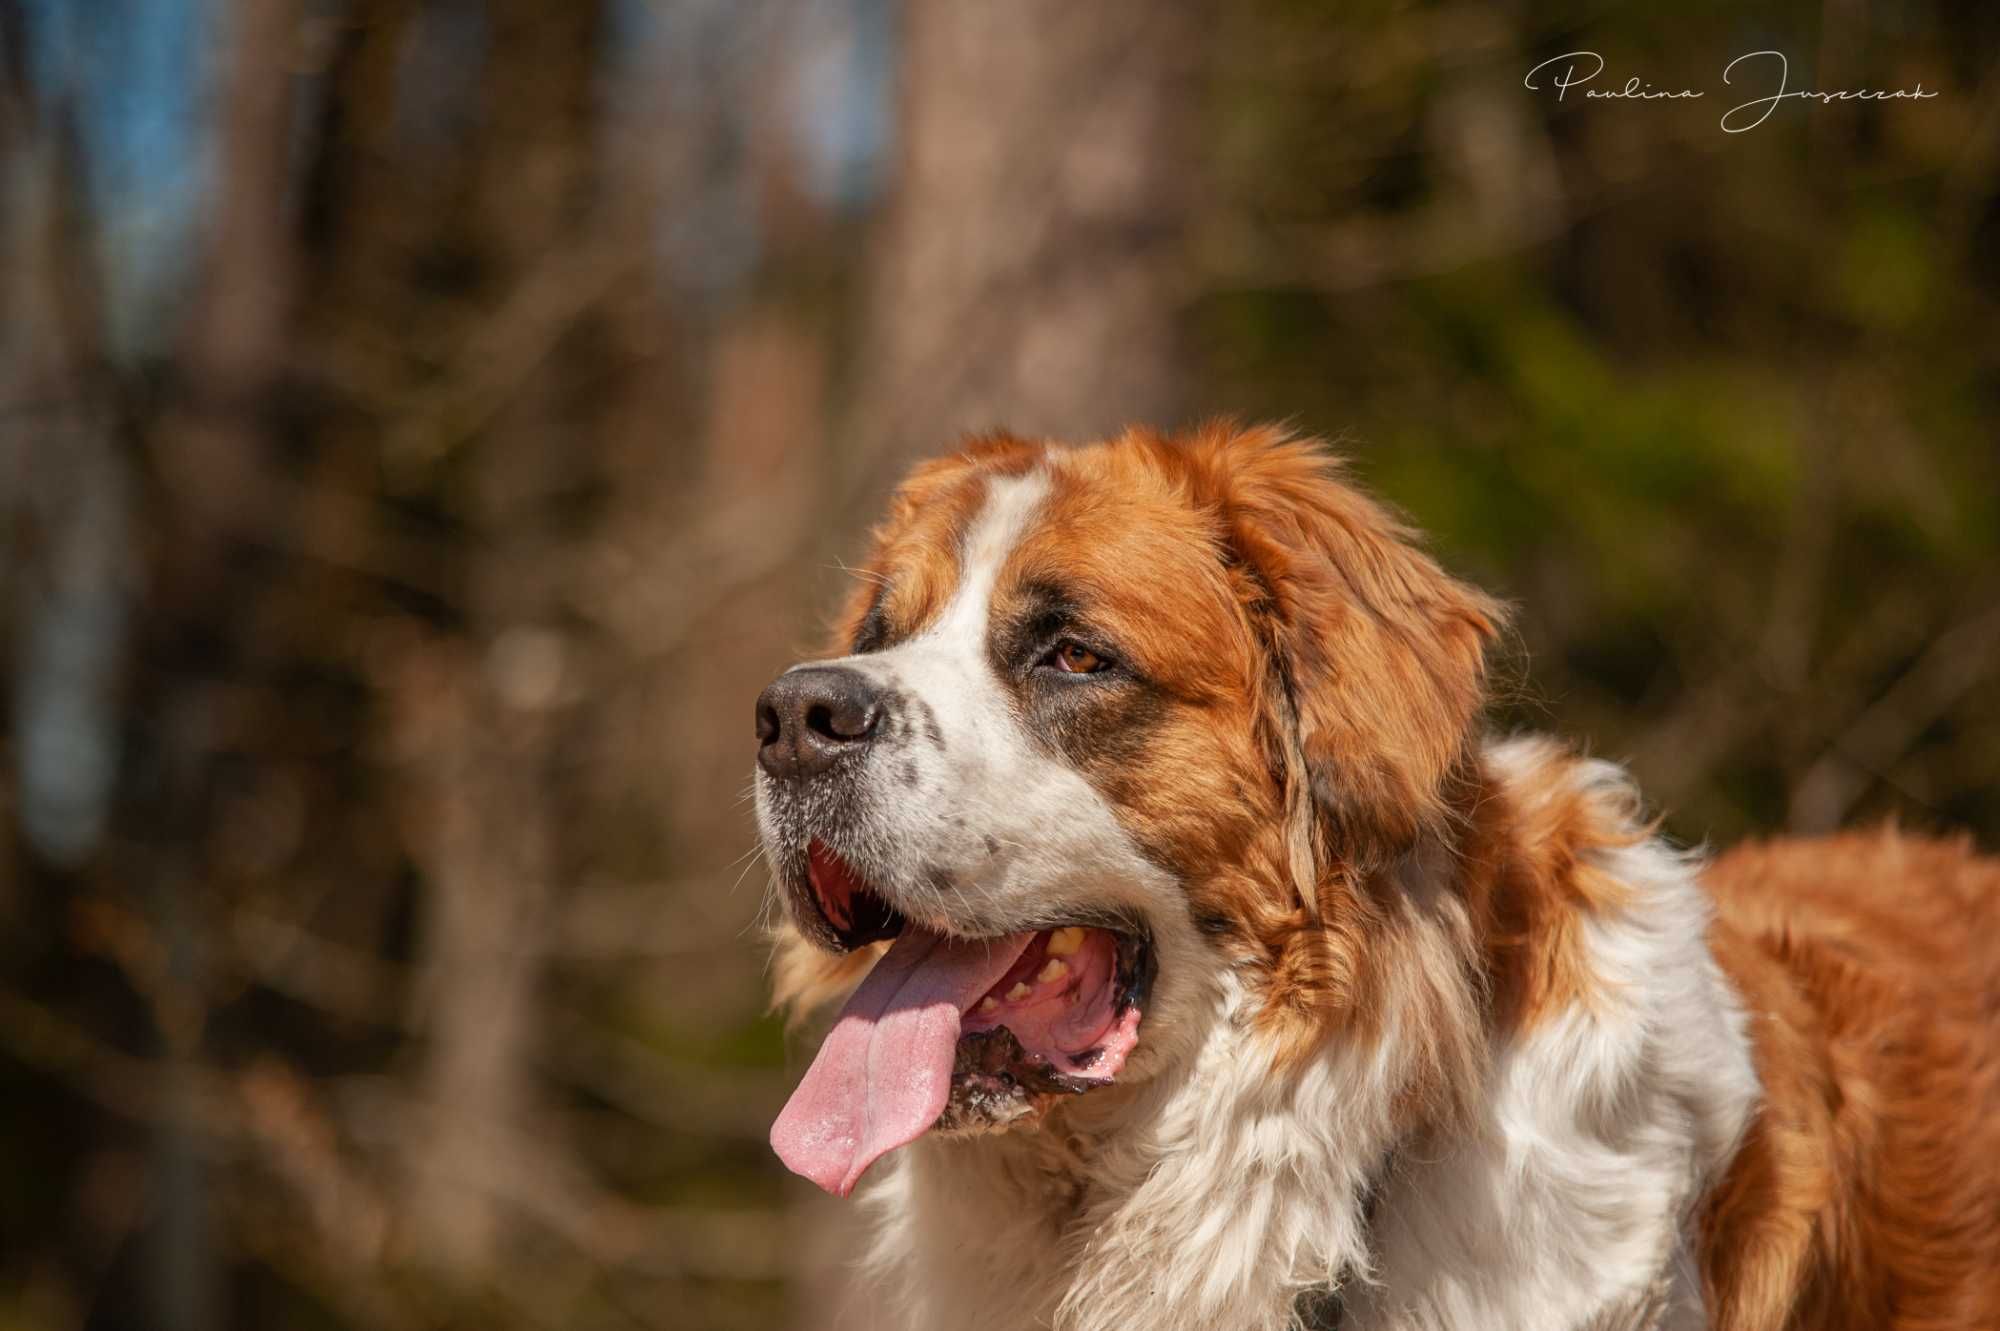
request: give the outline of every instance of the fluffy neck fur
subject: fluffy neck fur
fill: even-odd
[[[1731,1154],[1759,1093],[1739,1008],[1704,943],[1709,909],[1691,862],[1648,835],[1623,772],[1531,740],[1491,744],[1482,755],[1480,803],[1457,853],[1410,860],[1388,900],[1374,1014],[1366,1035],[1332,1035],[1303,1058],[1285,1058],[1257,1028],[1255,981],[1203,948],[1173,1018],[1200,1036],[1173,1072],[1059,1107],[1042,1131],[973,1139],[923,1139],[901,1152],[869,1195],[877,1229],[869,1264],[915,1328],[1281,1328],[1295,1322],[1301,1294],[1337,1287],[1343,1328],[1602,1328],[1704,1325],[1686,1234],[1690,1210]]]

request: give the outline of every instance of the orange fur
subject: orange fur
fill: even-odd
[[[1815,841],[1782,841],[1739,848],[1711,865],[1705,879],[1719,909],[1711,940],[1719,961],[1745,998],[1767,1101],[1760,1120],[1704,1211],[1705,1275],[1717,1327],[1737,1331],[1780,1327],[1928,1331],[2000,1326],[2000,948],[2000,863],[1975,855],[1967,841],[1935,841],[1884,829]]]
[[[987,475],[1017,475],[1031,466],[1040,452],[1035,446],[1002,433],[970,441],[958,454],[917,464],[892,496],[888,514],[872,533],[874,555],[862,568],[834,629],[833,655],[847,654],[865,617],[878,603],[887,620],[911,633],[929,623],[947,602],[958,577],[958,544],[983,499]]]
[[[1628,896],[1620,884],[1593,864],[1599,853],[1642,841],[1646,830],[1635,809],[1575,787],[1567,777],[1576,757],[1553,740],[1535,742],[1529,779],[1519,788],[1504,790],[1491,781],[1482,782],[1461,847],[1463,866],[1458,884],[1473,912],[1491,992],[1494,1029],[1503,1032],[1524,1032],[1560,1010],[1592,1003],[1594,984],[1580,933],[1587,916],[1620,910]]]

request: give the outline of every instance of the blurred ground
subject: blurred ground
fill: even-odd
[[[1881,819],[2000,835],[2000,10],[1962,0],[1635,7],[1385,3],[895,5],[888,0],[0,0],[0,1178],[0,1328],[824,1327],[841,1305],[840,1211],[781,1174],[762,1137],[812,1044],[764,1016],[748,782],[751,700],[772,672],[814,647],[871,515],[903,465],[995,424],[1070,437],[1227,411],[1337,438],[1363,478],[1412,513],[1452,566],[1520,604],[1520,633],[1497,723],[1558,729],[1628,763],[1686,841]],[[1935,100],[1782,106],[1755,132],[1722,133],[1730,58],[1784,49],[1795,88],[1926,87]],[[1704,101],[1592,102],[1521,86],[1530,66],[1570,50]]]

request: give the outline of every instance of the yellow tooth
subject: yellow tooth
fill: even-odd
[[[1048,956],[1066,956],[1076,953],[1082,945],[1084,934],[1083,928],[1071,926],[1054,930],[1050,935],[1046,950]]]
[[[1050,957],[1037,975],[1037,982],[1042,983],[1050,983],[1063,977],[1068,971],[1067,964],[1057,957]]]
[[[1031,993],[1031,987],[1024,981],[1013,985],[1006,995],[1007,1001],[1017,1001]]]
[[[977,1007],[978,1012],[982,1014],[990,1013],[998,1008],[1000,1002],[990,994],[981,999]]]

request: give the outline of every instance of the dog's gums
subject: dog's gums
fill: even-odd
[[[808,881],[819,913],[843,949],[850,950],[872,942],[894,938],[901,932],[905,922],[901,916],[868,887],[851,868],[823,842],[816,839],[807,847]]]
[[[837,1195],[846,1195],[874,1160],[934,1127],[970,1132],[1005,1127],[1045,1107],[1055,1097],[1083,1092],[1116,1079],[1136,1044],[1151,957],[1140,938],[1104,928],[1072,925],[974,940],[952,938],[905,919],[832,849],[817,839],[809,845],[807,879],[812,902],[843,946],[861,946],[893,926],[895,942],[852,996],[772,1131],[772,1144],[787,1166]]]

